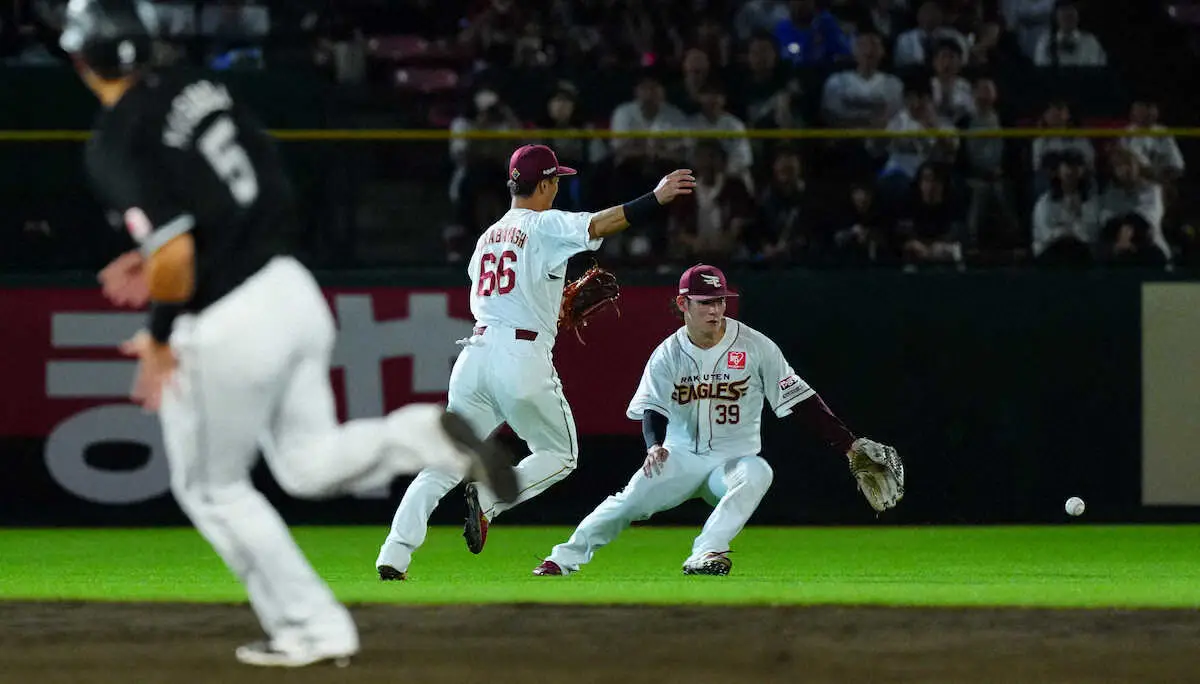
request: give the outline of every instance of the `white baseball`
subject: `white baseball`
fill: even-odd
[[[1085,503],[1080,497],[1070,497],[1065,504],[1065,511],[1072,516],[1079,516],[1085,511]]]

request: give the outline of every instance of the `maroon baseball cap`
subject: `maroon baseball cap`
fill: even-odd
[[[711,265],[698,264],[686,270],[681,277],[679,283],[679,294],[684,295],[692,299],[707,299],[723,297],[737,297],[737,294],[729,290],[725,275],[721,270]]]
[[[536,183],[543,179],[559,176],[569,176],[578,173],[575,169],[560,165],[557,156],[550,147],[543,145],[526,145],[516,149],[510,159],[509,170],[509,178],[514,181]]]

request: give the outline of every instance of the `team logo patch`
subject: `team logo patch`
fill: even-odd
[[[779,381],[778,385],[780,390],[785,391],[799,383],[799,378],[795,375],[789,375],[789,376]]]
[[[717,288],[721,286],[721,279],[717,276],[709,274],[701,274],[700,277],[705,283],[711,287]]]
[[[745,369],[746,359],[746,352],[742,351],[729,351],[727,355],[727,368],[732,369],[741,370]]]
[[[127,230],[133,239],[140,244],[153,233],[153,225],[145,214],[140,208],[134,207],[127,210],[124,214],[124,219]]]

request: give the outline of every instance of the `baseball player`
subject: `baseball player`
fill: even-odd
[[[573,415],[552,360],[568,260],[578,253],[598,249],[604,238],[651,219],[674,197],[692,192],[695,182],[690,170],[677,170],[662,178],[654,190],[635,200],[594,213],[551,210],[562,176],[574,175],[576,170],[560,165],[554,151],[543,145],[526,145],[516,150],[510,158],[508,186],[512,197],[511,209],[480,236],[468,266],[471,310],[477,322],[451,372],[447,406],[472,424],[478,435],[487,436],[505,421],[529,446],[532,452],[516,466],[519,493],[515,501],[505,504],[484,484],[471,482],[464,488],[468,512],[464,533],[469,551],[477,554],[484,548],[489,522],[508,508],[534,497],[568,475],[576,466],[578,446]],[[425,541],[428,519],[440,499],[461,480],[461,476],[429,468],[418,475],[405,492],[375,564],[381,580],[404,580],[414,551]]]
[[[548,558],[532,572],[536,575],[563,575],[575,572],[634,521],[643,520],[698,496],[714,507],[683,566],[684,575],[728,575],[732,564],[729,555],[733,540],[754,512],[774,478],[771,466],[761,455],[761,416],[764,399],[779,418],[794,414],[816,431],[828,445],[850,457],[853,471],[856,461],[889,462],[900,475],[896,480],[881,466],[863,491],[878,510],[896,505],[903,492],[903,471],[893,449],[853,435],[806,382],[795,373],[776,344],[755,329],[725,316],[727,298],[734,297],[721,270],[701,263],[682,274],[676,304],[685,324],[653,351],[626,414],[641,422],[648,452],[644,464],[621,492],[607,499],[582,521],[568,541],[555,547]],[[861,488],[865,479],[856,472]]]
[[[432,467],[483,478],[503,501],[516,497],[516,481],[508,454],[481,442],[465,421],[432,404],[407,406],[384,418],[338,425],[328,372],[336,328],[323,294],[308,270],[274,243],[291,233],[295,219],[292,192],[268,136],[219,82],[149,69],[154,23],[154,8],[135,0],[70,0],[60,43],[103,106],[84,161],[99,197],[123,219],[138,248],[120,256],[99,275],[105,295],[116,304],[138,307],[150,303],[148,326],[122,347],[139,361],[132,397],[160,417],[175,499],[241,582],[269,640],[237,648],[236,659],[251,665],[299,667],[327,659],[344,663],[359,650],[359,636],[349,613],[307,562],[277,512],[251,484],[250,472],[260,445],[278,483],[293,496],[321,498],[384,486],[397,476]]]

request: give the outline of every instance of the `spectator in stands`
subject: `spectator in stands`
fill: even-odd
[[[1113,178],[1099,198],[1100,221],[1107,225],[1128,223],[1133,216],[1135,223],[1145,223],[1145,236],[1162,254],[1165,259],[1170,260],[1171,251],[1165,239],[1162,226],[1164,207],[1162,187],[1144,175],[1138,157],[1125,147],[1117,146],[1111,149],[1109,159]]]
[[[1076,153],[1082,160],[1086,172],[1090,175],[1095,169],[1095,151],[1090,139],[1077,137],[1059,137],[1050,136],[1035,138],[1030,149],[1034,174],[1033,185],[1034,196],[1040,195],[1048,189],[1051,178],[1059,169],[1059,162],[1062,154],[1069,151]],[[1039,122],[1039,127],[1059,130],[1075,127],[1070,106],[1064,100],[1056,99],[1048,103]]]
[[[460,43],[469,48],[479,62],[502,67],[512,65],[517,44],[527,24],[527,14],[515,0],[492,0],[463,20],[464,27],[459,36]]]
[[[909,264],[926,263],[962,263],[962,252],[963,214],[949,188],[949,181],[945,166],[934,163],[923,163],[916,176],[909,201],[901,212],[895,232],[903,247],[904,260]]]
[[[970,50],[966,61],[969,66],[977,68],[985,68],[990,66],[998,60],[1001,47],[1001,40],[1004,32],[1000,23],[994,20],[985,20],[980,23],[977,31],[967,37],[970,45]]]
[[[754,218],[754,201],[748,190],[738,178],[726,174],[723,170],[726,164],[724,149],[717,141],[707,140],[696,144],[692,165],[697,181],[693,194],[681,197],[671,205],[671,234],[675,239],[677,252],[685,261],[744,259],[749,255],[742,242]]]
[[[1026,58],[1033,59],[1040,40],[1049,32],[1054,16],[1055,0],[1000,0],[1001,12],[1006,22],[1007,29],[1016,34],[1019,48]]]
[[[1174,136],[1132,136],[1123,139],[1122,144],[1137,156],[1149,178],[1165,183],[1173,182],[1181,176],[1186,168],[1182,154]],[[1144,130],[1162,131],[1166,128],[1158,123],[1159,111],[1157,102],[1149,98],[1140,98],[1132,104],[1130,111],[1130,122],[1127,129],[1132,133]]]
[[[746,242],[759,258],[766,261],[792,260],[812,253],[816,246],[814,238],[815,223],[800,156],[794,149],[785,147],[777,150],[772,163],[772,171],[769,183],[758,199],[759,215],[754,236]]]
[[[686,141],[681,138],[648,139],[644,138],[617,138],[610,141],[614,155],[612,181],[609,191],[613,197],[634,197],[645,192],[645,187],[653,187],[662,176],[681,166],[686,156]],[[688,129],[687,119],[681,111],[665,101],[665,93],[661,82],[652,70],[646,70],[642,74],[635,88],[635,99],[618,106],[611,116],[610,129],[615,132],[646,131],[684,131]],[[637,258],[646,258],[651,253],[664,254],[666,234],[662,226],[636,226],[616,240],[606,240],[612,250],[620,250],[627,241],[629,254]]]
[[[1074,0],[1057,0],[1055,15],[1057,30],[1045,33],[1038,42],[1034,57],[1035,64],[1040,67],[1052,66],[1099,67],[1107,65],[1107,55],[1097,38],[1092,33],[1079,30],[1079,13]]]
[[[863,30],[856,36],[855,47],[856,69],[833,73],[825,82],[823,87],[821,107],[827,126],[838,128],[884,128],[892,117],[904,107],[904,87],[902,82],[893,75],[881,71],[879,67],[884,56],[883,44],[879,34],[869,30]]]
[[[746,132],[746,126],[740,119],[726,111],[726,97],[724,87],[716,81],[710,81],[703,86],[700,91],[701,110],[690,118],[689,123],[692,130],[709,131],[723,131],[741,133]],[[725,173],[739,178],[751,188],[750,172],[753,164],[753,155],[749,139],[744,137],[720,139],[727,162]]]
[[[571,211],[580,211],[595,204],[589,201],[590,195],[587,191],[595,177],[590,172],[594,165],[604,158],[606,152],[603,140],[573,137],[553,138],[541,141],[554,149],[561,163],[576,169],[580,172],[578,176],[560,177],[560,189],[555,201],[555,208]],[[591,130],[595,127],[585,118],[578,105],[578,90],[570,81],[558,81],[554,92],[547,102],[546,109],[542,116],[536,123],[536,127],[543,130]]]
[[[1091,262],[1093,248],[1100,230],[1100,211],[1098,203],[1092,196],[1085,177],[1086,168],[1084,158],[1076,150],[1065,150],[1057,159],[1057,165],[1049,189],[1036,202],[1032,217],[1032,252],[1040,262],[1051,264],[1075,264]]]
[[[924,65],[932,59],[937,41],[947,39],[957,42],[961,49],[959,54],[965,54],[969,48],[964,36],[953,28],[945,25],[942,9],[937,0],[925,0],[920,6],[917,15],[917,27],[903,33],[897,38],[893,63],[896,68]]]
[[[713,78],[713,72],[708,55],[702,50],[698,48],[689,48],[684,54],[681,79],[671,87],[667,99],[681,111],[689,116],[698,113],[701,108],[701,88]]]
[[[470,235],[474,235],[491,221],[486,217],[494,214],[493,207],[483,200],[495,200],[494,192],[498,194],[496,178],[505,178],[512,145],[508,140],[468,140],[464,138],[453,138],[449,145],[451,160],[454,165],[449,194],[455,208],[456,220]],[[468,111],[451,122],[450,131],[458,133],[476,131],[506,131],[520,129],[521,123],[512,111],[492,89],[482,88],[474,94]]]
[[[887,249],[887,226],[876,200],[874,190],[868,185],[855,184],[851,186],[849,198],[843,209],[835,214],[831,220],[830,229],[833,240],[833,255],[838,263],[849,265],[859,265],[876,261],[884,257]]]
[[[926,162],[951,163],[955,157],[958,147],[957,137],[898,137],[872,141],[888,150],[888,158],[880,174],[879,189],[880,198],[885,208],[893,208],[902,204],[904,198],[910,194],[919,171]],[[905,107],[890,120],[886,130],[898,132],[912,132],[933,130],[952,131],[957,129],[939,122],[932,100],[930,84],[926,79],[914,78],[905,88]]]
[[[789,17],[777,23],[774,32],[782,59],[796,65],[809,64],[827,64],[847,58],[852,54],[851,41],[843,31],[837,18],[830,11],[818,9],[816,0],[789,0]]]
[[[1014,210],[1013,190],[1005,176],[1006,140],[1002,138],[970,138],[965,141],[963,159],[970,196],[968,211],[966,243],[972,248],[981,246],[985,248],[1011,245],[1019,230],[1020,222]],[[996,107],[999,95],[995,83],[988,78],[979,78],[974,85],[975,111],[962,122],[964,130],[997,130],[1004,127]]]
[[[905,21],[902,9],[895,0],[865,0],[867,22],[879,33],[886,44],[890,44],[896,39],[904,25]]]
[[[780,0],[745,0],[734,16],[734,26],[735,36],[741,41],[746,41],[757,33],[771,31],[780,23],[788,20],[790,16],[787,4]]]
[[[711,66],[718,70],[722,70],[730,66],[733,53],[733,44],[729,34],[714,15],[706,14],[700,18],[693,29],[688,42],[702,50],[708,57]]]
[[[787,85],[787,75],[780,65],[773,38],[769,34],[758,33],[748,41],[745,58],[745,67],[739,70],[734,81],[737,91],[734,108],[751,128],[776,127],[765,125],[775,119],[776,101],[785,90]]]
[[[934,74],[931,80],[931,91],[935,109],[942,125],[951,126],[974,113],[975,99],[971,83],[961,76],[963,54],[959,44],[952,40],[940,40],[936,46],[933,67]]]

